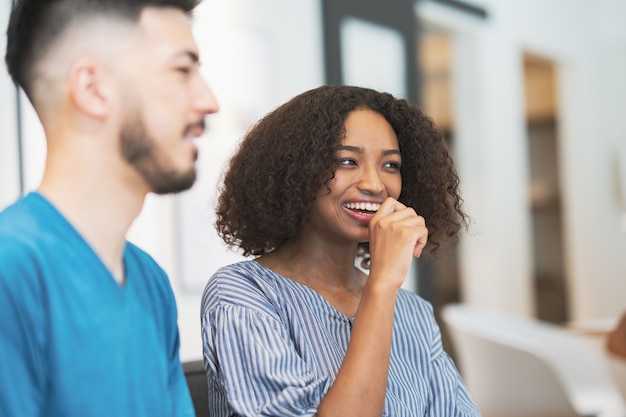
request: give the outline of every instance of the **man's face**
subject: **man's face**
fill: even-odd
[[[125,79],[128,84],[128,91],[123,93],[125,99],[122,104],[122,123],[120,127],[120,145],[123,158],[135,168],[152,192],[162,194],[182,191],[192,187],[196,177],[195,163],[198,151],[192,140],[203,133],[205,115],[217,112],[218,107],[215,98],[199,72],[198,52],[187,17],[183,12],[170,8],[156,8],[148,7],[142,13],[139,21],[140,35],[139,48],[128,67],[129,73]]]

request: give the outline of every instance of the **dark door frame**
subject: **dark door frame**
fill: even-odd
[[[340,38],[340,30],[342,22],[349,18],[356,18],[387,27],[399,33],[404,41],[406,62],[405,67],[406,81],[405,90],[407,99],[417,105],[420,94],[418,87],[417,42],[417,23],[415,17],[413,0],[322,0],[324,28],[324,47],[326,84],[344,84],[344,78],[341,58],[342,54]],[[372,65],[376,64],[376,57],[372,56]]]
[[[405,69],[406,79],[404,88],[407,100],[420,106],[420,79],[418,58],[419,54],[419,32],[418,21],[414,9],[416,2],[424,0],[322,0],[325,68],[325,79],[327,84],[344,84],[340,31],[342,22],[349,18],[357,18],[392,29],[399,33],[404,41],[405,53]],[[433,279],[436,274],[434,260],[428,257],[422,257],[416,264],[418,279],[418,294],[431,301],[435,295]],[[454,9],[482,19],[488,19],[488,14],[485,9],[460,0],[428,0]],[[376,57],[372,56],[372,65],[376,64]]]
[[[348,18],[356,18],[389,28],[399,33],[404,41],[405,53],[405,69],[406,79],[405,84],[406,99],[415,104],[420,104],[419,65],[418,61],[419,51],[418,32],[419,28],[414,9],[416,2],[423,0],[322,0],[323,28],[325,68],[325,80],[327,84],[344,84],[344,80],[341,56],[342,56],[340,33],[341,23]],[[447,6],[485,20],[489,16],[485,9],[460,0],[427,0]],[[372,62],[375,66],[376,57],[372,57]]]

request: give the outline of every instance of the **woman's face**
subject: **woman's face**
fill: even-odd
[[[386,197],[399,198],[402,186],[400,170],[401,158],[397,137],[392,127],[382,115],[369,109],[359,109],[350,113],[345,122],[346,135],[342,141],[336,155],[337,162],[335,176],[328,184],[321,187],[313,206],[310,222],[314,233],[318,233],[322,238],[351,243],[369,241],[368,224]]]

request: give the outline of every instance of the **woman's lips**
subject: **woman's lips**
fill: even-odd
[[[368,223],[376,213],[381,206],[381,203],[369,202],[350,202],[342,204],[346,210],[349,216],[361,223]]]

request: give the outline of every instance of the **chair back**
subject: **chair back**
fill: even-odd
[[[208,383],[204,365],[202,360],[197,360],[195,361],[183,362],[183,369],[189,389],[197,417],[209,417],[210,415],[208,405]]]
[[[624,416],[624,404],[612,380],[600,346],[594,341],[568,331],[556,325],[531,319],[478,310],[461,304],[450,304],[443,307],[442,317],[456,352],[459,369],[471,394],[485,417],[517,417]]]

